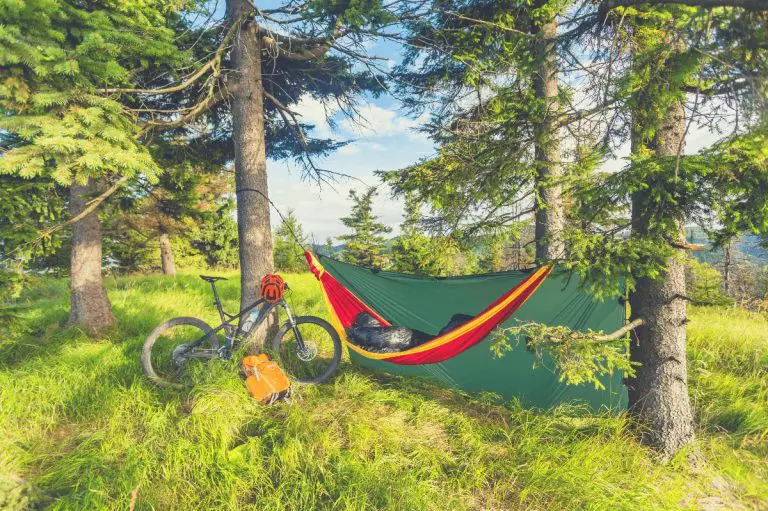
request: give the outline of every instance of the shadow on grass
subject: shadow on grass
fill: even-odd
[[[510,432],[519,428],[535,427],[538,423],[546,429],[545,435],[555,440],[566,438],[570,440],[591,438],[596,439],[619,434],[634,438],[636,426],[628,415],[624,412],[607,411],[595,413],[587,405],[573,404],[562,404],[549,409],[541,409],[523,406],[518,399],[506,400],[496,394],[488,392],[468,393],[443,386],[427,377],[401,376],[378,372],[346,362],[340,367],[339,378],[345,375],[358,375],[375,384],[379,389],[394,391],[406,400],[411,402],[414,408],[425,402],[435,404],[448,410],[451,414],[468,418],[481,425],[500,429],[495,436],[497,441],[502,431]]]

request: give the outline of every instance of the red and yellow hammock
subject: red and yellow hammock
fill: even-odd
[[[438,363],[455,356],[482,341],[494,328],[507,320],[536,290],[553,270],[551,266],[541,267],[513,288],[498,298],[467,323],[442,335],[438,336],[423,344],[405,351],[393,353],[378,353],[365,350],[349,341],[344,330],[351,326],[359,313],[367,312],[379,320],[383,325],[390,326],[392,324],[357,297],[324,269],[317,259],[308,251],[305,253],[310,269],[320,283],[334,326],[349,349],[367,358],[405,365],[414,365]]]

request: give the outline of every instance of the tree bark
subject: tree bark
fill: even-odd
[[[636,338],[631,344],[630,351],[631,360],[640,364],[636,370],[636,376],[628,381],[629,405],[643,427],[642,440],[668,457],[694,438],[693,419],[688,391],[686,347],[686,300],[685,271],[681,251],[677,250],[667,263],[666,273],[658,279],[639,278],[630,299],[633,319],[644,317],[646,323],[635,330]],[[666,117],[654,138],[645,146],[660,156],[676,157],[685,131],[685,113],[682,102],[675,102],[666,113]],[[634,234],[641,236],[647,232],[648,221],[646,213],[650,191],[644,190],[635,193],[632,198],[632,229]],[[642,141],[633,140],[633,152],[638,151]],[[678,217],[679,232],[683,239],[683,219]]]
[[[71,277],[71,306],[68,324],[82,327],[94,333],[100,332],[113,325],[115,321],[105,287],[102,280],[102,242],[99,218],[97,211],[93,211],[72,224]],[[86,209],[88,198],[96,189],[95,183],[91,178],[85,186],[75,183],[70,186],[70,211],[73,216],[78,215]]]
[[[732,239],[730,236],[725,246],[724,257],[724,292],[727,296],[730,291],[729,285],[730,283],[730,273],[732,261]]]
[[[554,260],[564,257],[564,245],[562,236],[565,220],[562,192],[562,167],[560,163],[560,137],[556,119],[559,111],[558,86],[558,73],[555,43],[557,24],[553,18],[536,28],[535,54],[538,68],[533,78],[533,82],[536,96],[544,105],[545,113],[536,131],[535,142],[536,176],[535,184],[536,188],[535,223],[536,260],[541,261]]]
[[[262,49],[256,22],[250,19],[245,21],[233,41],[232,60],[237,77],[237,84],[232,97],[233,138],[235,150],[235,175],[237,195],[237,213],[241,278],[241,311],[258,299],[260,279],[266,274],[274,271],[273,255],[267,183],[264,118],[264,94],[262,76]],[[227,17],[232,24],[244,14],[254,9],[249,0],[227,0]],[[253,338],[262,340],[268,331],[277,327],[274,315]]]
[[[162,271],[164,275],[175,276],[176,274],[176,269],[174,259],[173,249],[171,245],[169,235],[166,233],[161,233],[159,239]]]

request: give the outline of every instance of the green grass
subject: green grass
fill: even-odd
[[[47,279],[26,294],[26,316],[0,338],[0,510],[31,506],[55,509],[128,509],[133,497],[136,509],[438,509],[608,509],[768,509],[768,386],[768,319],[734,310],[696,309],[690,315],[690,376],[699,430],[696,444],[665,465],[636,441],[626,416],[591,416],[581,409],[564,406],[538,414],[487,395],[467,396],[425,382],[370,374],[343,363],[338,377],[328,385],[301,388],[292,403],[263,408],[248,397],[233,363],[213,361],[193,371],[194,386],[182,391],[155,388],[140,374],[139,351],[144,338],[157,323],[175,315],[192,315],[215,321],[207,284],[188,274],[171,279],[158,276],[128,277],[108,280],[110,296],[119,325],[111,332],[95,340],[74,329],[63,330],[68,305],[67,282]],[[321,295],[312,275],[290,275],[292,307],[299,313],[324,314]],[[221,284],[222,298],[234,310],[238,289],[236,276]]]

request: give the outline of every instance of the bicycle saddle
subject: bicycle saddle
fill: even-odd
[[[227,280],[226,278],[222,277],[213,276],[199,275],[200,278],[205,281],[211,283],[220,280]]]

